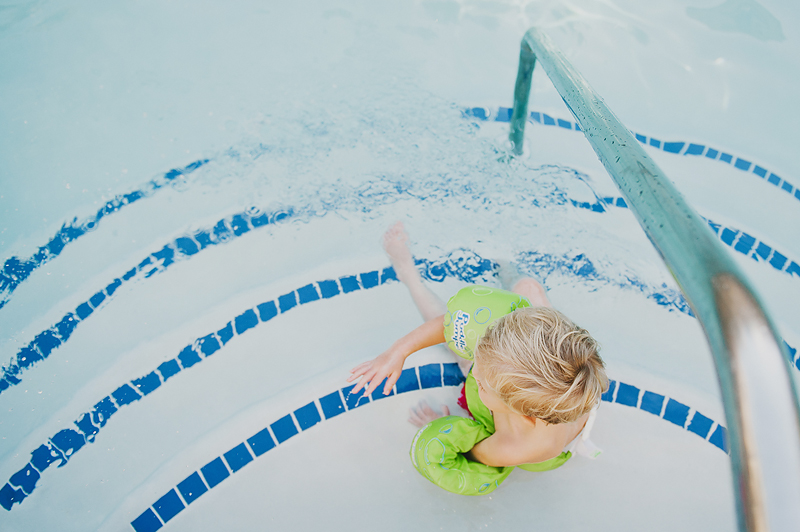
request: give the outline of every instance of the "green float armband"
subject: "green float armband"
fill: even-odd
[[[495,320],[520,308],[531,306],[530,302],[521,295],[505,290],[476,285],[472,285],[462,289],[452,297],[448,302],[444,320],[444,334],[447,345],[454,353],[463,358],[471,361],[474,357],[474,348],[487,329]]]
[[[515,467],[494,467],[469,460],[462,454],[468,452],[475,444],[492,435],[480,422],[457,416],[448,416],[434,420],[419,431],[413,441],[410,453],[412,463],[419,472],[433,483],[450,492],[463,495],[482,495],[490,493],[498,487]]]

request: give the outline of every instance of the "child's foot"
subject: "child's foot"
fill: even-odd
[[[423,399],[416,408],[412,407],[410,410],[409,418],[409,422],[420,428],[426,425],[430,422],[441,417],[450,415],[450,410],[446,405],[442,405],[442,414],[431,408]]]
[[[408,285],[410,283],[420,278],[419,273],[415,265],[413,257],[408,246],[408,236],[402,222],[398,221],[389,228],[383,236],[383,246],[391,262],[398,280]]]

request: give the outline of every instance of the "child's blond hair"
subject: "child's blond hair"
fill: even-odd
[[[560,312],[548,307],[530,307],[518,309],[498,319],[479,341],[475,351],[475,359],[480,365],[484,380],[514,412],[550,423],[567,423],[575,421],[594,407],[608,386],[604,364],[598,353],[599,345],[585,330],[577,326]]]

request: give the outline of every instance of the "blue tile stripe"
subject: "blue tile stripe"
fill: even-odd
[[[718,237],[722,243],[738,252],[747,256],[758,262],[764,262],[776,270],[783,272],[791,277],[800,279],[800,265],[797,261],[789,259],[787,255],[768,245],[756,237],[732,227],[726,227],[711,220],[704,218],[712,230]],[[600,197],[593,203],[570,200],[575,207],[596,212],[607,212],[610,207],[629,208],[623,197]]]
[[[642,410],[667,421],[699,436],[729,454],[729,447],[727,437],[727,429],[717,422],[675,399],[655,392],[644,390],[630,384],[611,380],[608,391],[603,395],[602,401],[619,404]]]
[[[27,477],[23,484],[28,487],[20,494],[14,496],[14,500],[0,495],[0,505],[10,505],[14,502],[21,502],[35,487],[41,473],[53,463],[58,462],[58,467],[63,467],[86,443],[93,443],[98,433],[120,408],[137,401],[156,390],[170,378],[180,372],[194,366],[218,351],[236,335],[240,335],[261,323],[266,322],[296,307],[296,300],[302,305],[320,299],[304,297],[298,293],[310,294],[309,287],[334,284],[338,287],[342,286],[344,281],[351,283],[351,291],[369,289],[388,283],[397,281],[393,269],[389,268],[312,283],[246,310],[218,330],[196,339],[182,349],[176,357],[163,363],[147,374],[121,386],[97,403],[92,410],[83,414],[74,422],[75,428],[64,428],[35,450],[29,463],[19,472],[12,475],[9,487],[20,486],[22,476]],[[309,408],[307,412],[301,414],[302,426],[309,427],[318,422]],[[483,271],[493,271],[493,262],[477,265]],[[424,266],[431,261],[417,261]]]
[[[252,437],[211,460],[209,464],[192,473],[141,513],[131,524],[135,532],[150,532],[158,529],[206,492],[263,454],[322,421],[321,411],[325,411],[324,405],[333,397],[349,405],[346,412],[375,401],[359,393],[358,398],[350,399],[349,393],[353,386],[348,386],[325,395],[295,410],[263,428]],[[653,392],[645,391],[626,383],[611,381],[609,391],[602,399],[607,402],[614,402],[636,408],[642,396],[648,397],[647,403],[642,401],[642,409],[694,433],[727,453],[727,432],[724,427],[689,407],[675,400]],[[407,379],[416,380],[416,386],[409,381],[402,387],[399,382],[393,388],[391,396],[406,392],[438,387],[459,386],[465,381],[456,363],[436,364],[407,368],[403,372]],[[687,411],[682,418],[668,417],[666,413],[662,414],[662,403],[674,403],[679,412]],[[302,420],[310,411],[314,411],[312,416],[319,421],[304,428]],[[227,464],[223,472],[206,474],[206,468],[215,463],[220,470]],[[230,459],[234,450],[247,458],[243,461],[236,458]],[[270,446],[252,443],[266,438],[270,440]],[[442,375],[458,375],[457,379],[442,381]],[[186,485],[196,486],[195,491],[187,495]],[[279,423],[284,423],[292,429],[275,429]],[[325,420],[346,411],[342,410],[330,417],[325,416]],[[288,435],[281,436],[280,431],[286,431]],[[615,396],[611,394],[615,389],[619,391]]]
[[[141,188],[125,194],[118,195],[108,201],[93,215],[86,219],[79,221],[75,217],[72,221],[63,224],[61,228],[48,243],[38,248],[32,256],[25,258],[14,256],[6,260],[0,273],[0,309],[6,305],[15,289],[23,282],[37,269],[60,255],[65,246],[87,233],[96,230],[101,220],[105,217],[112,214],[133,203],[150,196],[157,191],[170,185],[174,185],[194,171],[208,163],[210,159],[202,159],[193,162],[182,168],[175,168],[158,177],[151,180]]]
[[[60,229],[47,244],[40,246],[34,254],[28,258],[13,256],[6,260],[0,273],[0,310],[7,304],[15,289],[23,282],[38,268],[60,255],[65,246],[87,233],[96,230],[102,218],[117,212],[126,206],[150,196],[169,185],[176,186],[194,171],[214,160],[208,158],[195,161],[182,168],[175,168],[152,180],[139,189],[128,193],[118,195],[104,204],[93,216],[81,221],[76,218],[69,222],[65,222]],[[732,164],[735,168],[752,173],[800,200],[800,189],[762,166],[700,144],[685,142],[663,142],[634,132],[635,137],[643,144],[657,147],[668,153],[701,156],[728,164]],[[509,122],[512,109],[501,107],[495,112],[483,107],[462,109],[462,115],[469,118],[485,121]],[[530,112],[530,121],[576,131],[582,131],[578,123],[558,118],[551,117],[545,113]],[[190,248],[198,246],[187,239],[183,242]],[[237,226],[234,222],[233,228],[236,233]]]
[[[349,385],[319,398],[283,416],[259,430],[256,434],[216,457],[173,487],[132,521],[131,525],[136,532],[148,532],[157,530],[209,490],[215,487],[250,463],[264,454],[323,421],[375,401],[375,395],[367,396],[361,391],[355,395],[350,393],[354,385]],[[461,385],[465,380],[456,363],[437,363],[418,367],[406,368],[403,372],[406,381],[414,378],[416,386],[407,384],[403,387],[394,386],[389,397],[415,390],[421,390],[419,371],[421,375],[439,375],[439,379],[429,381],[427,388]],[[442,381],[442,375],[451,376],[446,381]]]
[[[641,144],[659,149],[667,153],[689,156],[700,156],[723,163],[731,165],[735,168],[752,174],[791,195],[796,199],[800,201],[800,189],[763,167],[743,158],[711,148],[705,145],[681,141],[664,141],[643,135],[639,133],[631,132]],[[512,110],[504,107],[499,107],[496,112],[484,107],[474,107],[462,109],[462,117],[484,121],[509,122]],[[547,126],[554,126],[575,131],[582,131],[578,123],[553,117],[541,112],[531,111],[529,121]]]

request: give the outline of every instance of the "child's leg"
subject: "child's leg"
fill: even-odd
[[[537,307],[553,307],[546,295],[546,292],[544,288],[539,282],[532,278],[528,277],[524,277],[516,282],[510,290],[527,298],[528,298],[532,306]]]
[[[417,269],[407,243],[408,236],[402,223],[398,221],[385,232],[383,239],[383,246],[394,268],[397,277],[408,289],[414,302],[425,321],[432,319],[445,313],[447,309],[445,303],[425,285]],[[463,374],[467,375],[473,362],[464,359],[453,354]]]
[[[542,285],[533,278],[521,275],[515,265],[504,261],[498,261],[499,265],[498,277],[504,289],[508,290],[528,298],[532,306],[553,307],[546,295],[546,291]]]
[[[402,223],[398,221],[387,230],[383,237],[383,246],[391,262],[397,277],[408,289],[413,300],[424,320],[427,321],[446,312],[446,305],[424,283],[417,269],[407,243],[408,236]]]

